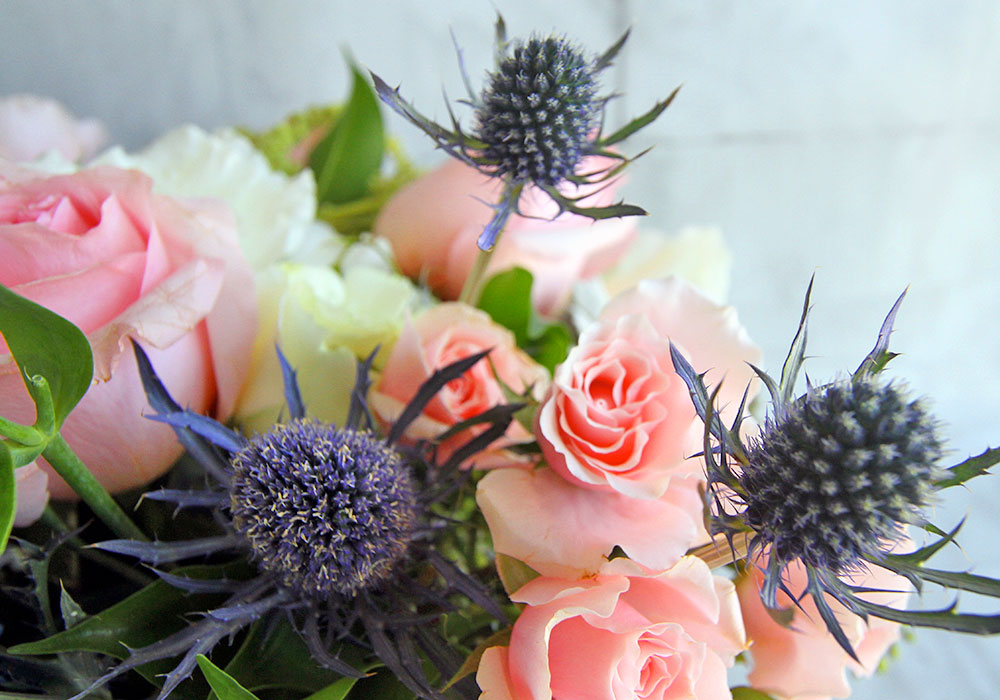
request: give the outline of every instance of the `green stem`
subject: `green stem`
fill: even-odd
[[[472,268],[464,284],[458,302],[462,302],[475,307],[479,300],[485,281],[485,272],[493,253],[495,247],[485,251],[480,249]]]
[[[106,525],[119,537],[141,541],[148,541],[147,537],[119,506],[89,470],[70,448],[61,435],[56,434],[51,440],[42,455],[54,469]]]

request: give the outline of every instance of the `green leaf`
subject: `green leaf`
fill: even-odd
[[[894,608],[877,604],[852,596],[849,604],[855,606],[857,610],[888,620],[915,626],[942,629],[973,634],[990,635],[1000,633],[1000,615],[985,615],[954,613],[954,605],[942,610],[922,611],[899,610]]]
[[[510,595],[541,574],[526,564],[515,558],[498,552],[496,556],[496,567],[504,589]]]
[[[256,695],[247,690],[224,671],[220,669],[203,654],[196,656],[198,665],[215,694],[219,700],[259,700]]]
[[[936,488],[941,489],[959,485],[977,476],[987,473],[988,469],[1000,462],[1000,448],[991,448],[976,456],[970,458],[948,469],[950,476],[935,483]]]
[[[739,686],[731,689],[733,700],[775,700],[772,696],[753,688],[746,686]]]
[[[55,313],[24,298],[0,284],[0,331],[23,376],[28,378],[43,377],[47,382],[47,388],[41,389],[37,382],[26,381],[26,387],[38,403],[38,392],[50,392],[56,431],[61,426],[66,417],[90,387],[93,374],[93,361],[90,345],[85,336],[76,326]]]
[[[12,530],[16,509],[16,483],[14,473],[14,466],[10,452],[6,445],[0,442],[0,553],[4,552],[10,534]]]
[[[395,675],[383,667],[379,672],[367,678],[359,680],[347,697],[358,700],[368,700],[376,698],[380,700],[416,700],[415,694],[404,686],[401,681],[397,679]]]
[[[376,96],[366,80],[355,66],[351,65],[353,84],[351,96],[335,125],[311,153],[309,161],[317,179],[317,200],[321,203],[327,202],[337,204],[355,200],[365,195],[373,178],[377,175],[382,161],[384,142],[383,124]]]
[[[465,677],[477,672],[482,657],[484,653],[488,648],[496,646],[508,646],[510,642],[510,638],[512,629],[508,627],[498,631],[479,644],[467,658],[459,669],[448,682],[442,690],[446,690]]]
[[[516,267],[492,276],[482,290],[478,306],[489,314],[494,321],[512,331],[518,346],[552,372],[556,366],[566,358],[573,341],[570,331],[564,324],[544,321],[537,315],[531,303],[532,273],[523,268]]]
[[[866,379],[876,375],[883,370],[888,363],[897,355],[888,350],[888,346],[894,321],[906,293],[905,289],[897,299],[884,320],[879,332],[876,344],[852,376],[853,380]]]
[[[8,650],[11,654],[32,655],[84,651],[96,652],[123,659],[129,655],[128,649],[147,646],[185,627],[185,615],[204,611],[226,599],[221,595],[190,595],[161,581],[156,581],[127,598],[101,612],[86,618],[71,628],[41,640],[14,646]],[[211,566],[191,566],[178,569],[171,573],[196,578],[219,578],[227,573],[229,567]],[[140,666],[137,670],[150,681],[158,674],[170,670],[173,666],[169,660]]]
[[[321,667],[314,662],[304,641],[284,618],[272,625],[269,620],[261,620],[254,624],[238,652],[225,667],[226,673],[250,689],[258,692],[265,689],[282,688],[308,693],[320,690],[341,679],[342,675]],[[362,670],[364,659],[361,650],[345,644],[338,655],[346,662]]]
[[[803,362],[807,337],[807,325],[810,308],[810,298],[814,280],[814,275],[810,280],[805,296],[799,326],[782,369],[779,385],[782,393],[782,405],[790,403],[794,393],[794,389],[801,366]]]
[[[337,681],[316,692],[303,700],[343,700],[359,680],[354,678],[343,677]]]

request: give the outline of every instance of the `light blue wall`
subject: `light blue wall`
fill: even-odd
[[[777,369],[795,328],[805,284],[817,272],[809,373],[816,381],[853,368],[870,347],[882,317],[901,289],[911,286],[894,334],[895,373],[932,398],[949,427],[956,458],[1000,442],[1000,53],[1000,5],[993,0],[702,1],[603,1],[495,0],[514,35],[557,30],[601,51],[629,25],[634,33],[608,85],[624,93],[611,112],[613,119],[639,112],[683,82],[679,100],[631,148],[659,145],[631,169],[628,198],[650,209],[649,224],[668,232],[692,223],[721,225],[736,256],[732,299],[773,369]],[[79,115],[100,117],[117,141],[136,148],[178,122],[190,121],[208,127],[239,123],[260,128],[307,104],[339,100],[348,90],[342,50],[396,84],[428,114],[446,117],[440,90],[462,95],[448,27],[455,32],[476,81],[490,61],[494,4],[478,0],[361,2],[206,0],[163,2],[0,1],[0,93],[34,92],[59,98]],[[920,631],[887,676],[856,684],[855,698],[870,699],[995,698],[1000,684],[1000,643]],[[949,564],[1000,576],[1000,480],[977,482],[975,494],[956,493],[936,510],[939,524],[950,526],[970,510],[963,541],[967,559],[955,551]],[[415,130],[393,116],[390,125],[423,164],[439,159]]]

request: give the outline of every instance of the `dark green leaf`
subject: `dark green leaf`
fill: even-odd
[[[285,618],[272,625],[269,620],[261,620],[254,624],[238,652],[225,667],[225,672],[249,689],[256,691],[277,688],[291,689],[306,693],[318,691],[341,679],[341,675],[321,667],[312,660],[308,648],[297,632],[292,628]],[[353,646],[345,645],[338,655],[344,661],[359,668],[363,667],[363,654]]]
[[[384,137],[382,120],[375,94],[357,68],[351,65],[353,84],[351,96],[335,125],[310,154],[310,165],[317,178],[317,202],[342,203],[361,198],[368,192],[369,184],[378,173],[382,159],[384,147]]]
[[[0,442],[0,553],[4,552],[10,534],[12,530],[16,509],[16,483],[14,473],[14,466],[9,449],[4,444]]]
[[[949,477],[935,483],[936,488],[946,488],[959,485],[977,476],[987,473],[988,469],[1000,462],[1000,448],[991,448],[976,456],[970,458],[948,469]]]
[[[38,641],[15,646],[7,651],[14,654],[30,655],[85,651],[102,653],[122,660],[129,655],[128,648],[139,648],[156,642],[185,627],[184,615],[203,611],[224,600],[224,596],[189,595],[161,581],[156,581],[118,603],[84,620],[72,628]],[[226,567],[212,566],[192,566],[178,569],[174,573],[195,578],[217,578],[226,574]],[[142,666],[138,670],[147,680],[174,667],[170,661]]]
[[[216,696],[220,700],[259,700],[256,695],[247,690],[224,671],[220,669],[203,654],[198,654],[197,659],[198,665]]]
[[[939,540],[912,552],[904,554],[891,554],[885,555],[884,559],[890,562],[901,562],[908,565],[915,565],[927,560],[947,544],[952,542],[964,523],[964,519],[950,532],[946,533],[935,527],[929,524],[925,528],[940,536]],[[880,561],[872,560],[871,563],[878,565],[882,565]]]
[[[382,667],[379,672],[367,678],[359,680],[347,697],[358,700],[367,700],[374,698],[381,700],[416,700],[416,695],[411,691],[391,672]]]
[[[458,670],[443,688],[444,691],[462,679],[477,672],[481,660],[483,655],[488,648],[495,646],[506,646],[510,644],[511,628],[508,627],[500,630],[489,637],[478,645],[466,659]]]
[[[92,382],[93,362],[90,345],[85,336],[76,326],[60,316],[20,296],[0,284],[0,331],[24,377],[44,377],[50,393],[56,430],[60,427],[68,414],[86,392]],[[26,386],[37,402],[38,385],[26,380]]]
[[[629,29],[608,49],[595,61],[593,68],[595,72],[601,71],[610,66],[615,58],[623,47],[627,40],[631,30]]]
[[[851,597],[850,604],[863,612],[885,619],[915,626],[935,628],[968,633],[986,635],[1000,633],[1000,615],[983,615],[955,613],[953,605],[946,609],[931,611],[919,611],[901,610],[869,602],[856,597]]]
[[[648,112],[633,120],[615,132],[608,136],[599,139],[596,143],[597,146],[604,147],[618,143],[646,126],[657,118],[672,102],[680,90],[679,85],[666,99],[655,104]]]

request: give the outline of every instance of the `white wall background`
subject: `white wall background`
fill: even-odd
[[[753,337],[765,348],[768,367],[777,370],[793,333],[808,277],[817,271],[809,373],[816,380],[855,366],[871,345],[884,314],[903,287],[911,287],[896,326],[894,372],[933,400],[948,425],[956,459],[1000,442],[1000,43],[1000,5],[994,0],[844,0],[834,3],[811,0],[682,0],[554,1],[550,0],[346,1],[176,0],[172,2],[0,0],[0,93],[32,92],[61,99],[76,115],[102,118],[117,142],[136,148],[177,123],[263,127],[308,104],[341,100],[348,90],[342,50],[395,84],[427,114],[443,118],[442,84],[454,98],[463,94],[448,29],[458,37],[474,80],[490,65],[494,5],[504,13],[512,36],[557,30],[598,52],[630,25],[634,32],[607,85],[625,94],[611,113],[616,122],[640,112],[682,82],[685,88],[669,111],[629,146],[635,150],[659,144],[632,169],[627,198],[651,210],[649,224],[667,232],[695,222],[722,226],[736,257],[732,297]],[[854,697],[866,699],[996,698],[1000,687],[1000,642],[919,630],[887,675],[856,683]],[[1000,577],[1000,486],[994,476],[976,483],[975,493],[956,492],[936,509],[939,524],[950,526],[968,512],[963,553],[951,552],[950,565]],[[393,116],[388,123],[420,162],[431,165],[441,159],[412,127]],[[1000,610],[968,598],[961,601],[981,611]]]

